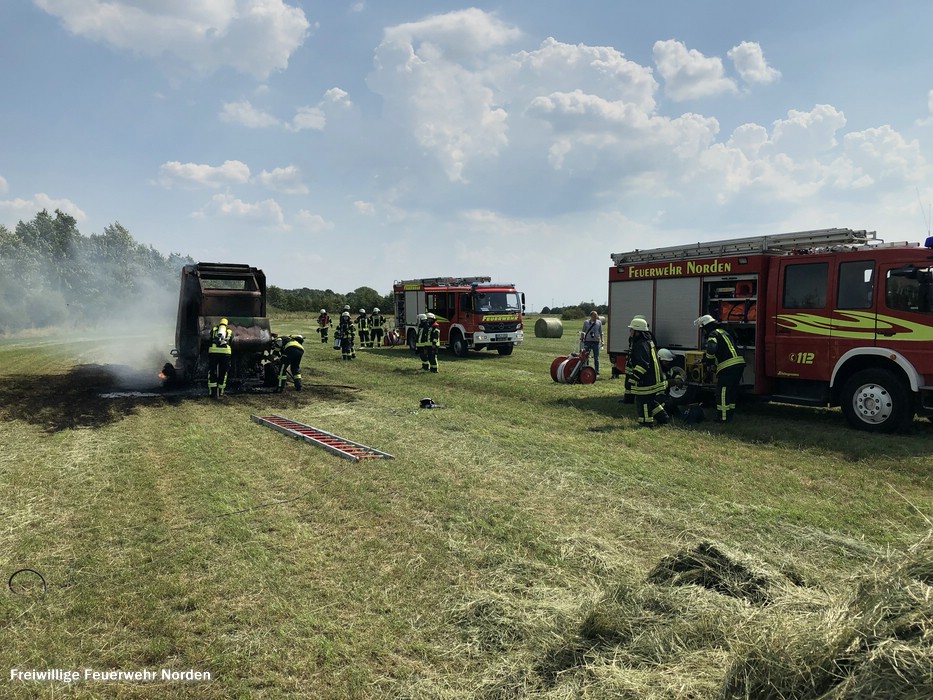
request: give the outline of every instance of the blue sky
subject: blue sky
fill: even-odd
[[[118,221],[145,245],[207,261],[242,262],[263,267],[271,284],[348,292],[365,285],[387,294],[396,279],[442,275],[489,275],[521,286],[532,308],[606,299],[610,254],[639,248],[836,226],[875,230],[886,240],[922,241],[927,234],[933,188],[933,3],[922,0],[885,3],[857,0],[602,2],[518,2],[239,0],[24,0],[0,3],[0,219],[9,229],[44,208],[73,214],[85,236]]]

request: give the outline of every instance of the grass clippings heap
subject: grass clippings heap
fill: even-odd
[[[735,658],[728,672],[719,696],[720,700],[795,698],[801,700],[859,700],[873,698],[916,700],[933,698],[933,532],[904,554],[884,561],[855,580],[850,592],[839,595],[827,609],[785,611],[780,605],[738,640],[735,646]]]
[[[566,634],[564,641],[543,651],[521,671],[500,679],[478,696],[488,700],[506,698],[591,698],[757,700],[925,700],[933,696],[933,532],[906,552],[877,562],[836,590],[805,586],[723,546],[704,543],[662,559],[646,578],[618,584],[583,611],[583,622]]]
[[[727,552],[724,547],[704,541],[694,548],[664,558],[648,575],[648,582],[663,585],[698,585],[724,595],[747,600],[752,603],[768,602],[775,577],[762,566],[745,561],[736,555]]]

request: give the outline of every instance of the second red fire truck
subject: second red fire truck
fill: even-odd
[[[523,328],[524,294],[518,291],[513,284],[493,284],[490,277],[436,277],[397,281],[394,285],[396,323],[400,335],[413,350],[417,340],[418,314],[433,313],[440,327],[442,344],[448,346],[455,355],[463,357],[471,350],[494,349],[501,355],[510,355],[515,347],[523,342]]]
[[[703,369],[700,331],[692,323],[699,315],[710,314],[731,330],[747,363],[742,382],[742,390],[774,401],[817,406],[839,406],[850,424],[859,429],[888,433],[908,428],[915,415],[933,416],[933,237],[923,245],[903,243],[885,244],[872,232],[843,229],[825,229],[613,254],[609,277],[609,352],[616,374],[623,369],[629,341],[627,327],[634,314],[645,315],[660,347],[670,348],[687,377],[686,394],[715,383]]]

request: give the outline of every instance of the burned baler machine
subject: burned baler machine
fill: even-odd
[[[225,317],[234,335],[231,371],[228,380],[228,385],[261,384],[263,377],[263,354],[271,348],[272,340],[270,321],[266,315],[266,282],[263,270],[243,264],[198,263],[185,266],[182,271],[176,330],[175,348],[171,354],[176,358],[173,379],[184,383],[206,381],[208,373],[208,352],[212,328]]]

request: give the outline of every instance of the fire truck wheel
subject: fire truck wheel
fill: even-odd
[[[463,336],[459,331],[455,331],[451,336],[450,345],[453,354],[458,357],[466,357],[469,349],[468,345]]]
[[[499,355],[506,356],[511,355],[513,351],[513,345],[507,345],[503,346],[499,345],[497,349]]]
[[[908,389],[899,378],[886,369],[865,369],[856,373],[846,381],[843,387],[841,401],[841,408],[848,422],[855,428],[872,432],[890,433],[905,430],[911,425],[913,414]]]

